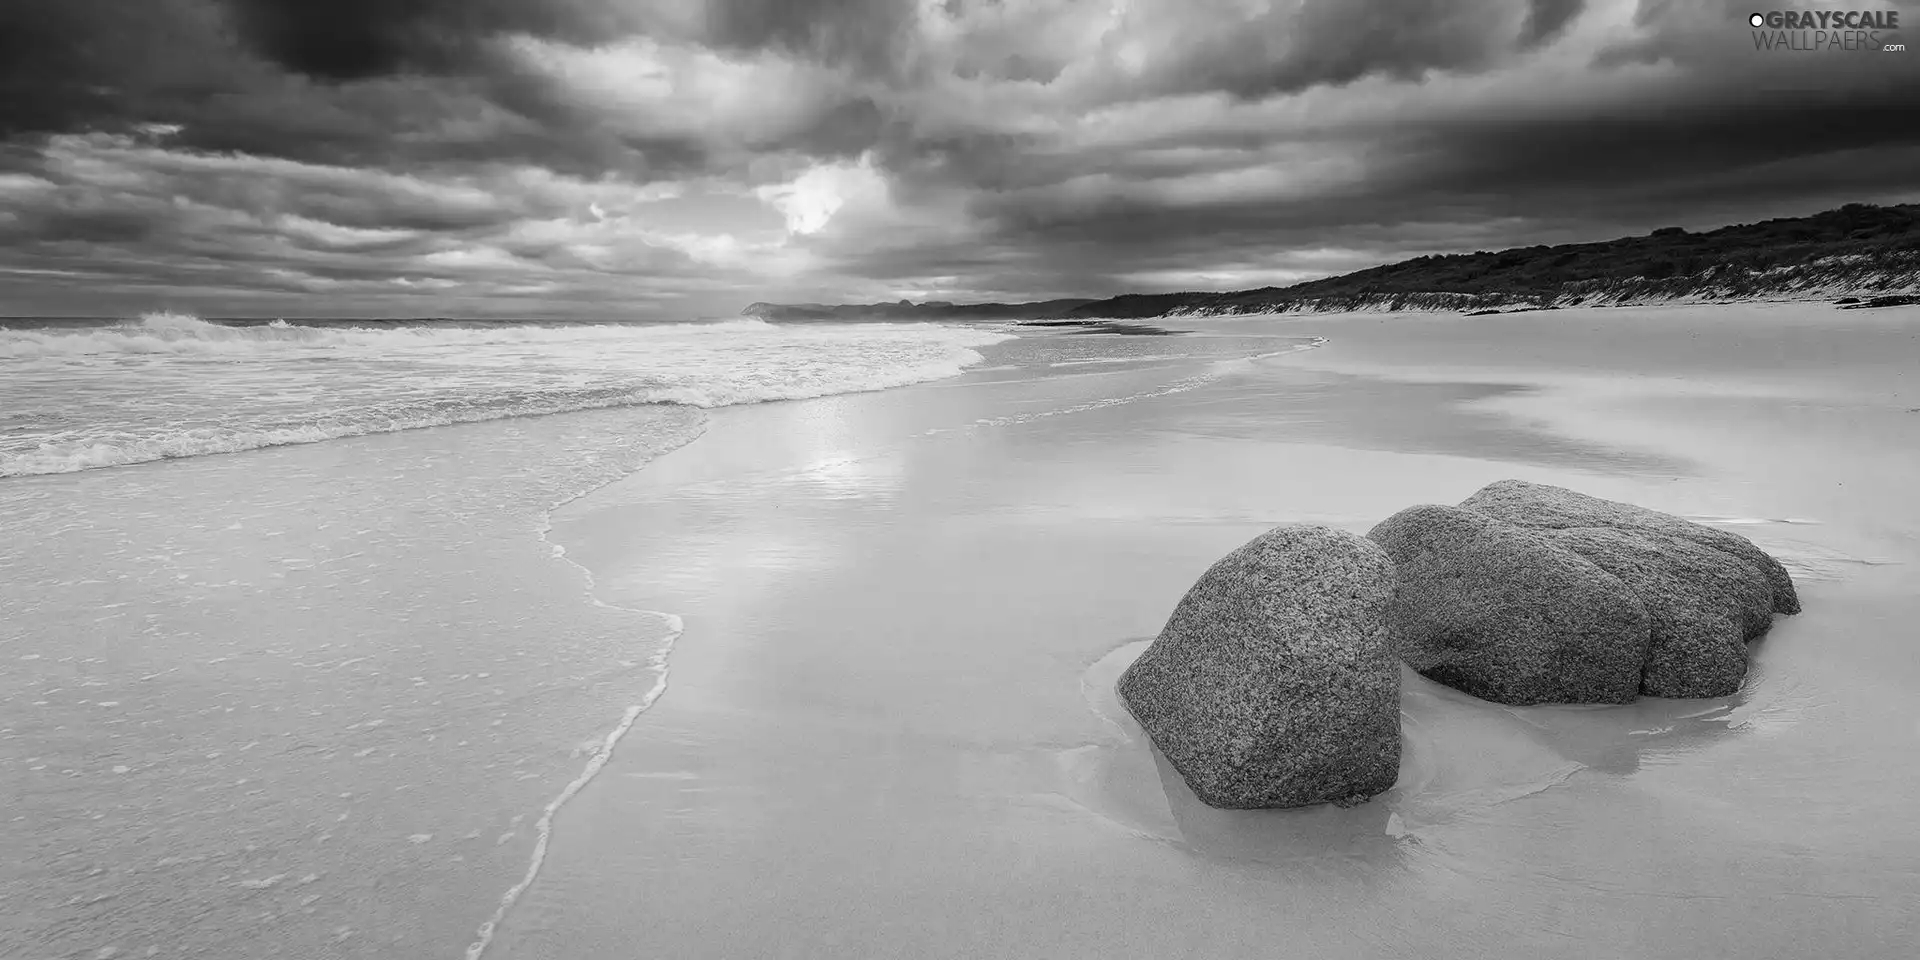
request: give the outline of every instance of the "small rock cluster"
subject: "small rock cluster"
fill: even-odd
[[[1399,660],[1431,679],[1484,699],[1510,704],[1630,702],[1639,696],[1716,698],[1737,692],[1747,670],[1747,644],[1768,630],[1774,614],[1801,610],[1792,580],[1780,564],[1743,537],[1666,514],[1546,485],[1510,480],[1488,485],[1455,507],[1426,504],[1402,510],[1362,537],[1323,526],[1289,525],[1269,531],[1214,564],[1181,600],[1160,636],[1118,682],[1123,702],[1200,799],[1216,807],[1251,808],[1358,802],[1392,787],[1399,764]]]

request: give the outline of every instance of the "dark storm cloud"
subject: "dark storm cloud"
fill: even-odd
[[[1745,0],[1693,3],[1641,0],[1632,15],[1639,35],[1596,54],[1593,73],[1610,68],[1657,70],[1665,76],[1654,95],[1551,101],[1522,110],[1469,113],[1409,129],[1404,151],[1420,168],[1385,180],[1382,194],[1410,186],[1430,194],[1429,204],[1449,197],[1490,198],[1476,205],[1497,215],[1525,216],[1547,211],[1638,223],[1657,217],[1740,216],[1740,208],[1778,212],[1852,200],[1897,197],[1920,189],[1920,95],[1920,63],[1901,55],[1858,51],[1816,53],[1754,50]]]
[[[244,45],[292,71],[327,80],[352,80],[416,72],[443,73],[486,68],[486,43],[504,34],[515,33],[587,44],[602,43],[635,33],[673,33],[724,50],[778,50],[819,61],[882,68],[907,45],[901,40],[914,24],[915,4],[907,0],[714,0],[699,6],[699,15],[684,23],[648,10],[649,2],[621,3],[585,0],[215,0],[228,10]]]
[[[1920,190],[1920,96],[1875,85],[1778,91],[1749,99],[1745,91],[1698,92],[1693,102],[1668,102],[1654,109],[1635,102],[1516,117],[1499,113],[1404,125],[1371,141],[1391,157],[1360,180],[1266,203],[1248,203],[1228,196],[1211,203],[1167,204],[1148,191],[1120,188],[1094,201],[1047,203],[1020,194],[1004,205],[983,194],[979,209],[1008,235],[1071,242],[1099,238],[1116,245],[1149,245],[1199,235],[1228,246],[1257,242],[1297,242],[1348,225],[1455,219],[1582,217],[1625,227],[1660,219],[1691,219],[1697,207],[1725,211],[1729,197],[1807,204]]]
[[[1536,47],[1553,39],[1561,34],[1586,5],[1586,0],[1529,0],[1527,7],[1527,18],[1520,24],[1520,46],[1525,47]]]
[[[8,0],[0,5],[0,138],[29,133],[58,132],[137,117],[171,100],[195,97],[227,86],[231,64],[216,36],[217,19],[200,0],[144,0],[135,4],[110,0]]]
[[[232,12],[232,21],[242,41],[265,57],[293,71],[328,80],[351,80],[409,72],[441,73],[469,67],[485,40],[508,31],[591,40],[596,26],[585,5],[567,0],[242,0],[220,0]]]
[[[1431,70],[1476,69],[1495,61],[1520,39],[1513,32],[1513,4],[1475,0],[1396,0],[1366,4],[1329,0],[1314,0],[1295,13],[1276,12],[1231,35],[1227,46],[1210,60],[1225,68],[1211,76],[1221,88],[1247,98],[1302,90],[1319,84],[1340,84],[1377,74],[1414,80]],[[1284,38],[1275,51],[1275,38]]]
[[[915,4],[898,0],[710,0],[689,21],[671,25],[642,5],[593,0],[166,0],[129,4],[106,0],[19,0],[0,9],[0,133],[65,132],[147,121],[181,124],[183,146],[353,164],[527,160],[580,172],[603,168],[641,177],[681,174],[713,162],[711,153],[686,137],[611,132],[564,89],[499,52],[497,39],[517,33],[587,45],[616,41],[637,31],[672,33],[731,53],[773,52],[899,83],[913,83]],[[1551,35],[1578,11],[1578,0],[1533,0],[1523,18],[1505,0],[1392,0],[1371,5],[1319,0],[1297,7],[1285,3],[1237,24],[1218,3],[1171,11],[1178,29],[1140,39],[1165,48],[1133,96],[1212,90],[1253,97],[1378,74],[1413,77],[1427,70],[1480,66],[1517,41]],[[850,95],[813,125],[770,147],[826,156],[852,156],[879,140],[884,111],[871,99]],[[1051,76],[1059,71],[1016,52],[997,57],[987,57],[1013,76]],[[951,0],[941,9],[954,15],[995,13],[996,0]]]
[[[1380,75],[1415,78],[1430,70],[1471,69],[1496,61],[1506,51],[1547,41],[1560,33],[1583,9],[1585,0],[1309,0],[1270,3],[1250,14],[1246,3],[1188,0],[1145,13],[1117,4],[1121,19],[1139,18],[1142,36],[1158,55],[1142,90],[1148,94],[1218,90],[1249,98]],[[899,0],[715,0],[707,5],[705,39],[727,48],[775,48],[818,59],[885,72],[908,72],[916,52],[910,41],[916,4]],[[995,57],[985,50],[978,60],[994,64],[993,75],[1012,80],[1053,80],[1059,71],[1022,52]],[[1006,15],[1006,0],[945,0],[936,10],[962,21]],[[1104,4],[1080,3],[1081,9],[1096,10]]]
[[[886,69],[908,46],[902,38],[913,26],[915,4],[898,0],[714,0],[705,7],[704,38],[720,47],[753,49],[772,48],[794,52],[818,60],[854,64],[866,69]]]
[[[1920,191],[1920,55],[1757,52],[1734,0],[1020,0],[686,0],[0,0],[0,256],[7,264],[78,275],[121,257],[141,283],[251,281],[280,290],[414,290],[437,283],[575,284],[617,301],[622,289],[740,290],[746,300],[779,294],[749,285],[755,266],[826,298],[939,288],[949,297],[1047,295],[1282,282],[1421,253],[1600,238],[1671,223],[1702,226]],[[704,183],[790,229],[773,240],[704,217],[697,199],[669,231],[621,191]]]
[[[374,163],[408,151],[405,136],[478,107],[470,85],[405,82],[326,88],[281,69],[237,44],[229,7],[212,0],[12,0],[0,5],[0,138],[127,129],[146,122],[183,125],[182,146],[333,162]],[[331,3],[300,4],[301,9],[336,11]]]
[[[1920,64],[1895,54],[1861,53],[1755,53],[1742,6],[1647,2],[1616,17],[1603,42],[1559,43],[1586,11],[1577,4],[1546,1],[1505,7],[1520,16],[1500,47],[1443,48],[1460,24],[1421,19],[1442,12],[1422,5],[1376,4],[1373,10],[1416,14],[1399,25],[1437,24],[1434,30],[1379,34],[1365,17],[1356,36],[1390,37],[1390,42],[1326,47],[1314,57],[1276,61],[1254,90],[1304,86],[1310,101],[1344,113],[1335,121],[1318,112],[1277,119],[1254,112],[1210,126],[1182,127],[1182,114],[1213,109],[1203,102],[1143,120],[1133,143],[1095,150],[1037,149],[1034,139],[992,133],[892,145],[882,158],[908,182],[920,186],[959,176],[972,188],[967,205],[998,249],[1040,251],[1053,283],[1091,275],[1095,283],[1157,270],[1267,259],[1260,252],[1333,248],[1384,261],[1428,252],[1605,238],[1671,223],[1699,227],[1776,215],[1795,215],[1854,200],[1901,200],[1920,193]],[[897,278],[937,273],[958,254],[951,249],[864,251],[843,266],[862,275]],[[1330,156],[1356,171],[1287,189],[1193,187],[1213,175],[1285,171]],[[1210,88],[1244,98],[1249,73],[1215,67]],[[1384,87],[1380,82],[1419,72],[1419,86]],[[1162,138],[1151,128],[1166,119],[1176,132]],[[1330,272],[1369,264],[1364,260],[1322,267]],[[1537,58],[1514,57],[1527,46],[1543,50]],[[1191,75],[1167,88],[1191,92]]]
[[[1660,112],[1615,112],[1567,118],[1539,118],[1526,123],[1488,121],[1468,129],[1433,131],[1423,145],[1432,164],[1427,173],[1450,193],[1504,193],[1520,209],[1544,199],[1564,205],[1686,201],[1686,193],[1715,193],[1718,179],[1755,187],[1755,171],[1775,170],[1767,189],[1780,194],[1817,196],[1920,186],[1920,166],[1903,171],[1859,166],[1859,151],[1885,151],[1890,157],[1920,147],[1920,97],[1861,89],[1814,90],[1775,93],[1734,109],[1717,101],[1671,106]]]
[[[532,163],[583,175],[609,173],[645,179],[696,171],[711,159],[696,137],[607,130],[602,115],[572,100],[573,92],[529,71],[500,47],[504,37],[525,36],[583,45],[616,41],[647,23],[626,6],[593,0],[102,0],[10,0],[0,4],[0,140],[90,131],[127,131],[151,122],[181,126],[174,145],[187,150],[232,151],[318,163],[405,168],[426,164]],[[871,104],[847,104],[820,131],[801,131],[796,148],[846,151],[845,138],[873,125]]]
[[[787,145],[818,158],[843,158],[855,156],[877,144],[888,121],[884,112],[873,100],[861,98],[848,100],[837,104],[820,116],[816,122],[787,140]]]

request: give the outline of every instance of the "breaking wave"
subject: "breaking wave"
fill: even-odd
[[[77,357],[118,354],[223,356],[274,355],[292,351],[365,350],[432,351],[456,347],[493,347],[509,345],[562,345],[664,340],[696,334],[711,337],[786,329],[755,319],[653,325],[613,324],[461,326],[447,325],[397,325],[386,327],[296,325],[280,319],[263,325],[237,326],[214,323],[189,315],[159,311],[143,315],[138,320],[78,330],[0,329],[0,358]]]
[[[310,326],[278,322],[255,326],[227,326],[180,314],[158,313],[128,323],[72,329],[0,329],[0,477],[63,472],[502,418],[645,404],[674,404],[706,408],[884,389],[954,376],[983,359],[976,349],[1011,337],[1003,332],[922,323],[778,325],[755,319],[669,324]]]

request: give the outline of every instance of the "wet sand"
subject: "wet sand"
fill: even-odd
[[[1910,956],[1920,895],[1915,653],[1920,514],[1905,493],[1920,479],[1919,310],[1849,312],[1804,305],[1575,311],[1469,318],[1405,315],[1182,322],[1188,337],[1031,336],[987,350],[989,367],[962,378],[894,391],[717,411],[702,438],[558,512],[548,537],[592,573],[600,602],[683,617],[666,693],[638,721],[608,765],[561,813],[542,874],[507,917],[488,957],[691,957],[1532,956],[1537,957]],[[1207,564],[1274,523],[1313,520],[1359,531],[1412,502],[1452,502],[1504,476],[1546,481],[1731,525],[1783,558],[1799,579],[1807,613],[1778,621],[1738,696],[1607,708],[1501,708],[1404,674],[1402,779],[1393,791],[1351,810],[1226,812],[1202,807],[1151,750],[1111,694],[1111,683]],[[1249,361],[1221,361],[1298,346],[1275,336],[1326,337],[1322,347]]]
[[[663,617],[590,604],[585,572],[557,557],[542,536],[552,505],[627,473],[653,453],[698,434],[698,415],[683,409],[652,406],[463,425],[0,482],[0,864],[0,958],[145,957],[211,959],[458,957],[535,856],[543,808],[580,776],[625,711],[642,704],[655,679],[649,662],[672,638]]]

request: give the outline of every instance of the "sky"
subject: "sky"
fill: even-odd
[[[1920,35],[1920,2],[1782,5],[1774,0],[297,0],[7,0],[0,4],[0,315],[129,315],[162,308],[216,316],[437,316],[673,319],[736,314],[750,302],[982,301],[1282,285],[1424,254],[1613,238],[1671,225],[1698,228],[1920,197],[1920,53],[1878,49]],[[1897,11],[1904,29],[1811,50],[1759,49],[1749,15],[1784,10]]]

